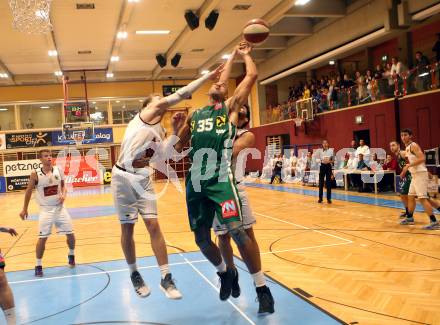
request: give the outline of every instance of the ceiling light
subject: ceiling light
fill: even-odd
[[[50,50],[49,49],[48,54],[50,57],[54,57],[58,55],[56,54],[58,54],[56,50]]]
[[[200,74],[205,75],[209,73],[209,70],[204,70],[200,72],[202,73]]]
[[[8,109],[6,108],[0,108],[0,111],[8,111]]]
[[[309,2],[311,1],[309,0],[296,0],[295,3],[296,6],[304,5],[308,3]]]
[[[334,60],[330,60],[329,63],[329,65],[335,65],[335,61]]]
[[[10,76],[6,73],[0,73],[0,78],[7,78]]]
[[[116,103],[120,103],[120,100],[117,100]]]
[[[231,54],[225,54],[222,56],[223,57],[221,58],[226,60],[230,58],[231,56]]]
[[[53,73],[57,76],[62,76],[63,75],[62,71],[56,71]]]
[[[140,1],[138,0],[128,0],[128,3],[137,3]]]
[[[91,102],[94,104],[96,104],[96,101],[93,101],[95,102]]]
[[[44,109],[48,109],[51,107],[49,106],[42,106],[39,108]]]
[[[118,62],[120,60],[119,56],[112,56],[111,58],[111,62]]]
[[[117,33],[117,38],[120,39],[126,39],[128,36],[128,32],[124,31],[121,31]]]
[[[141,99],[138,101],[142,103],[144,101]]]
[[[135,32],[137,33],[135,34],[140,35],[166,35],[170,33],[170,31],[168,30],[140,30]]]
[[[109,72],[106,74],[107,79],[108,78],[113,78],[114,76],[114,74]]]
[[[41,19],[47,19],[48,17],[48,15],[45,10],[36,10],[35,12],[35,16]]]

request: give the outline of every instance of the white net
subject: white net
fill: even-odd
[[[51,0],[9,0],[9,4],[12,12],[13,20],[13,26],[18,30],[30,34],[43,34],[52,30],[52,26],[50,20],[50,12]]]

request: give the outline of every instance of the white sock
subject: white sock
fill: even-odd
[[[137,264],[135,263],[131,264],[128,264],[128,269],[129,267],[130,276],[133,272],[137,271]]]
[[[254,283],[256,287],[261,287],[266,285],[266,283],[263,272],[261,271],[258,272],[251,275],[253,279]]]
[[[223,273],[226,272],[227,268],[225,262],[222,260],[221,264],[220,264],[216,266],[215,266],[217,270],[219,273]]]
[[[36,259],[36,266],[42,266],[42,259]]]
[[[4,313],[7,323],[7,325],[16,325],[16,318],[15,309],[13,306],[12,308],[5,310],[4,309]]]
[[[69,247],[69,251],[68,255],[76,255],[74,253],[74,249],[70,249]]]
[[[170,273],[169,270],[169,265],[167,264],[162,264],[164,265],[160,265],[159,267],[161,275],[161,278],[164,279],[167,274]]]

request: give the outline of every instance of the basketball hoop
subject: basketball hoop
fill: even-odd
[[[294,122],[296,127],[300,127],[303,121],[303,119],[299,117],[295,117],[297,118],[294,118]]]
[[[52,30],[52,25],[50,21],[50,10],[51,0],[9,0],[9,5],[12,11],[13,25],[17,30],[30,34],[45,34]]]
[[[85,136],[85,132],[83,131],[74,131],[73,134],[73,140],[74,140],[77,147],[81,145],[83,142]]]

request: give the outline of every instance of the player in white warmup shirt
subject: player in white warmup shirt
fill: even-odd
[[[160,288],[169,299],[179,299],[183,296],[177,289],[169,269],[166,244],[157,219],[157,208],[155,194],[149,174],[149,160],[156,151],[155,147],[163,141],[165,133],[160,123],[167,109],[183,100],[188,98],[210,78],[216,78],[222,70],[222,65],[215,70],[201,77],[169,96],[163,98],[159,95],[152,94],[145,101],[141,110],[128,125],[122,142],[120,155],[112,171],[112,189],[115,205],[121,225],[121,244],[129,269],[130,277],[136,293],[141,297],[147,297],[150,293],[150,289],[145,283],[137,268],[136,262],[135,243],[133,237],[134,226],[138,218],[138,214],[142,217],[150,236],[152,248],[157,260],[161,274]],[[177,133],[179,120],[173,119],[173,126]]]
[[[400,225],[405,225],[414,224],[413,214],[416,206],[416,196],[424,208],[425,212],[430,218],[430,224],[424,227],[425,230],[431,230],[440,229],[440,225],[433,212],[433,209],[429,201],[428,192],[428,171],[425,162],[425,155],[418,144],[412,141],[412,131],[409,129],[403,129],[401,132],[401,138],[406,147],[406,157],[408,158],[409,164],[405,165],[402,170],[402,174],[404,174],[409,170],[412,178],[409,189],[408,198],[408,213],[405,219],[401,221]]]
[[[0,307],[2,308],[7,325],[16,325],[16,318],[14,298],[13,293],[10,287],[4,270],[5,266],[5,260],[0,249]],[[14,228],[4,227],[0,227],[0,232],[8,233],[12,236],[17,236],[18,234]]]
[[[39,157],[43,167],[35,170],[31,173],[29,183],[25,195],[24,204],[20,216],[23,220],[28,218],[28,207],[32,194],[33,189],[36,189],[36,198],[40,208],[39,219],[39,238],[36,247],[36,257],[35,276],[39,277],[43,277],[42,260],[47,239],[51,234],[53,224],[56,227],[58,234],[66,235],[69,250],[68,257],[68,264],[72,269],[75,265],[75,258],[74,254],[75,244],[75,238],[71,218],[67,210],[63,204],[66,197],[66,188],[64,182],[64,173],[58,169],[58,167],[53,165],[51,153],[48,149],[39,151]]]

